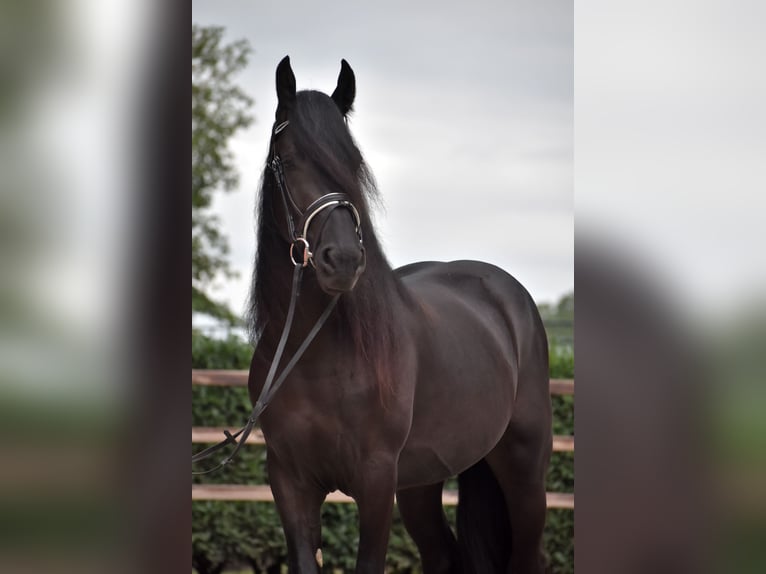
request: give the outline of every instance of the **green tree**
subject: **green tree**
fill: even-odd
[[[557,312],[559,317],[563,319],[573,319],[574,315],[574,294],[572,291],[571,293],[564,295],[560,300],[557,305]]]
[[[214,301],[206,292],[216,278],[235,276],[228,263],[229,245],[218,218],[209,211],[215,192],[230,192],[238,185],[238,176],[228,144],[230,139],[237,131],[250,125],[253,118],[247,113],[253,102],[231,78],[246,66],[251,49],[246,39],[227,44],[223,42],[224,29],[220,27],[204,27],[192,25],[192,311],[212,316],[233,324],[239,321],[224,304]]]
[[[562,296],[558,302],[554,303],[541,303],[537,305],[546,328],[548,335],[550,345],[553,347],[561,345],[572,347],[574,339],[573,325],[574,317],[574,293],[571,292]]]

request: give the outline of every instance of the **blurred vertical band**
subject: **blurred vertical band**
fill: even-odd
[[[188,442],[188,405],[188,364],[185,344],[188,306],[179,282],[187,275],[186,215],[188,187],[188,115],[188,47],[190,6],[183,2],[36,0],[2,3],[0,11],[0,339],[0,572],[82,572],[171,570],[170,554],[184,558],[174,566],[188,568],[189,507],[185,465],[172,474],[172,454],[188,451],[171,447],[175,429]],[[184,482],[171,486],[171,475]]]
[[[577,369],[576,423],[577,447],[576,570],[592,574],[622,572],[766,572],[763,540],[766,526],[766,393],[763,356],[766,349],[766,198],[766,75],[759,73],[766,45],[762,29],[766,4],[746,1],[700,3],[682,0],[619,4],[598,0],[586,0],[575,3],[575,77],[576,335]]]

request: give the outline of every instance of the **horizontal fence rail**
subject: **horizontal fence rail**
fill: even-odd
[[[223,485],[193,484],[192,489],[192,500],[246,501],[263,502],[273,502],[273,495],[269,485]],[[548,508],[574,509],[574,495],[565,493],[546,493]],[[354,503],[352,498],[338,491],[327,494],[326,502],[339,503]],[[456,505],[458,501],[457,491],[451,490],[444,490],[442,497],[443,505]]]
[[[246,501],[265,502],[273,502],[273,495],[269,485],[192,484],[192,500]],[[248,380],[248,370],[198,370],[192,369],[192,385],[246,387]],[[192,427],[192,443],[216,443],[224,438],[224,427]],[[569,493],[547,492],[547,508],[566,509],[574,509],[574,494]],[[574,395],[574,381],[569,379],[550,379],[550,394],[555,395]],[[574,452],[574,436],[556,435],[553,438],[553,450],[557,452]],[[326,502],[339,503],[347,503],[354,502],[352,498],[337,491],[327,495]],[[260,429],[254,429],[245,443],[256,445],[265,445],[265,440]],[[457,492],[453,490],[444,490],[442,498],[444,505],[456,505],[458,500]]]
[[[247,386],[248,378],[248,371],[244,370],[208,370],[192,369],[192,385],[207,386],[228,386],[243,387]],[[574,381],[570,379],[550,379],[550,391],[552,395],[574,395]]]
[[[192,435],[191,442],[195,444],[210,443],[217,443],[225,438],[224,430],[232,430],[225,427],[192,427]],[[558,452],[574,452],[574,437],[565,435],[553,435],[553,451]],[[261,429],[254,429],[246,441],[246,444],[261,445],[266,445]]]

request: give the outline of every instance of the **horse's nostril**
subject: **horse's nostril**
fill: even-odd
[[[326,247],[320,251],[319,258],[321,263],[330,269],[336,269],[336,263],[334,259],[333,251],[335,251],[330,247]]]
[[[341,271],[353,272],[357,270],[364,260],[364,253],[363,249],[342,249],[335,247],[328,246],[320,250],[318,255],[319,263],[325,267],[328,271],[335,272],[343,272]]]

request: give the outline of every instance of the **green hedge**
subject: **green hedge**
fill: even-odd
[[[209,501],[193,501],[192,506],[192,548],[193,566],[201,574],[214,574],[226,568],[250,568],[257,573],[278,574],[286,559],[286,547],[278,516],[272,503]],[[352,504],[324,504],[322,511],[324,572],[353,572],[358,538],[357,508]],[[249,414],[251,405],[245,388],[193,386],[192,391],[193,425],[239,427]],[[203,369],[248,369],[251,355],[250,347],[236,338],[216,340],[194,333],[192,337],[192,367]],[[545,534],[545,546],[554,574],[571,574],[574,570],[574,519],[572,510],[549,510]],[[215,473],[194,477],[194,483],[223,484],[268,484],[265,468],[265,448],[249,447],[241,451],[234,463]],[[395,510],[387,557],[389,571],[404,574],[421,572],[418,552]],[[574,492],[574,459],[572,453],[553,453],[546,489],[559,492]],[[574,426],[573,398],[569,396],[553,396],[554,434],[573,434]],[[573,378],[574,362],[571,350],[551,351],[551,376],[555,378]],[[446,507],[446,513],[454,526],[455,507]]]

